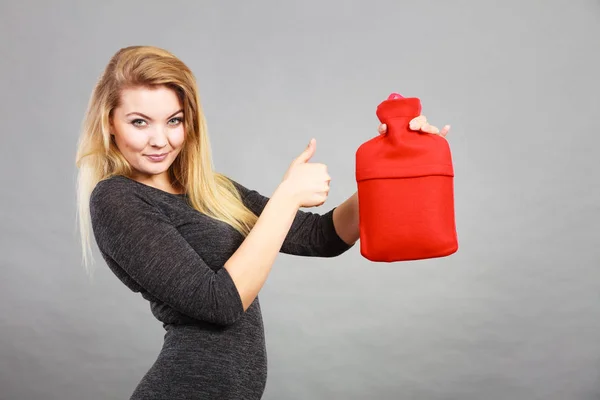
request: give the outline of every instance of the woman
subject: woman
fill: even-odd
[[[184,63],[166,50],[147,46],[133,46],[119,50],[113,57],[93,90],[77,152],[78,180],[78,209],[85,267],[90,264],[89,221],[100,251],[108,266],[123,283],[149,301],[152,312],[166,330],[163,347],[155,362],[136,387],[130,399],[261,399],[266,383],[267,365],[263,327],[258,294],[266,279],[278,252],[311,257],[334,257],[348,250],[359,237],[357,194],[323,215],[302,211],[298,208],[322,205],[328,197],[330,177],[324,164],[308,163],[317,148],[314,139],[292,163],[271,197],[266,197],[214,171],[206,125],[194,76]],[[413,129],[446,135],[448,126],[440,132],[421,116],[411,122]],[[385,126],[380,126],[380,133],[385,133]]]

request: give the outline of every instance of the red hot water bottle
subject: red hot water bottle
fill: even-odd
[[[356,178],[358,190],[360,242],[361,255],[371,261],[384,262],[406,261],[448,256],[458,251],[454,204],[454,173],[450,149],[447,140],[439,135],[409,130],[409,121],[421,114],[421,104],[419,98],[406,98],[394,93],[377,106],[376,114],[381,123],[387,124],[387,133],[374,138],[362,144],[356,151]]]

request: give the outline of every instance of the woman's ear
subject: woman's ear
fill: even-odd
[[[114,131],[115,131],[114,127],[114,123],[112,115],[109,115],[109,134],[112,136],[114,136]]]

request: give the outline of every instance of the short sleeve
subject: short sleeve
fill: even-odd
[[[220,325],[232,324],[244,313],[242,301],[233,280],[225,268],[221,268],[216,271],[212,270],[192,247],[179,233],[168,217],[157,207],[141,195],[131,190],[117,190],[122,188],[110,188],[100,182],[93,191],[90,200],[90,210],[94,235],[99,248],[105,257],[112,259],[128,275],[151,295],[180,312],[196,319]]]

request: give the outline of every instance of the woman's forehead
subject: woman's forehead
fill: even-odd
[[[166,87],[162,86],[157,88],[141,87],[127,88],[122,90],[120,94],[120,111],[125,114],[133,112],[143,113],[145,115],[159,118],[169,116],[181,109],[181,103],[175,91]]]

